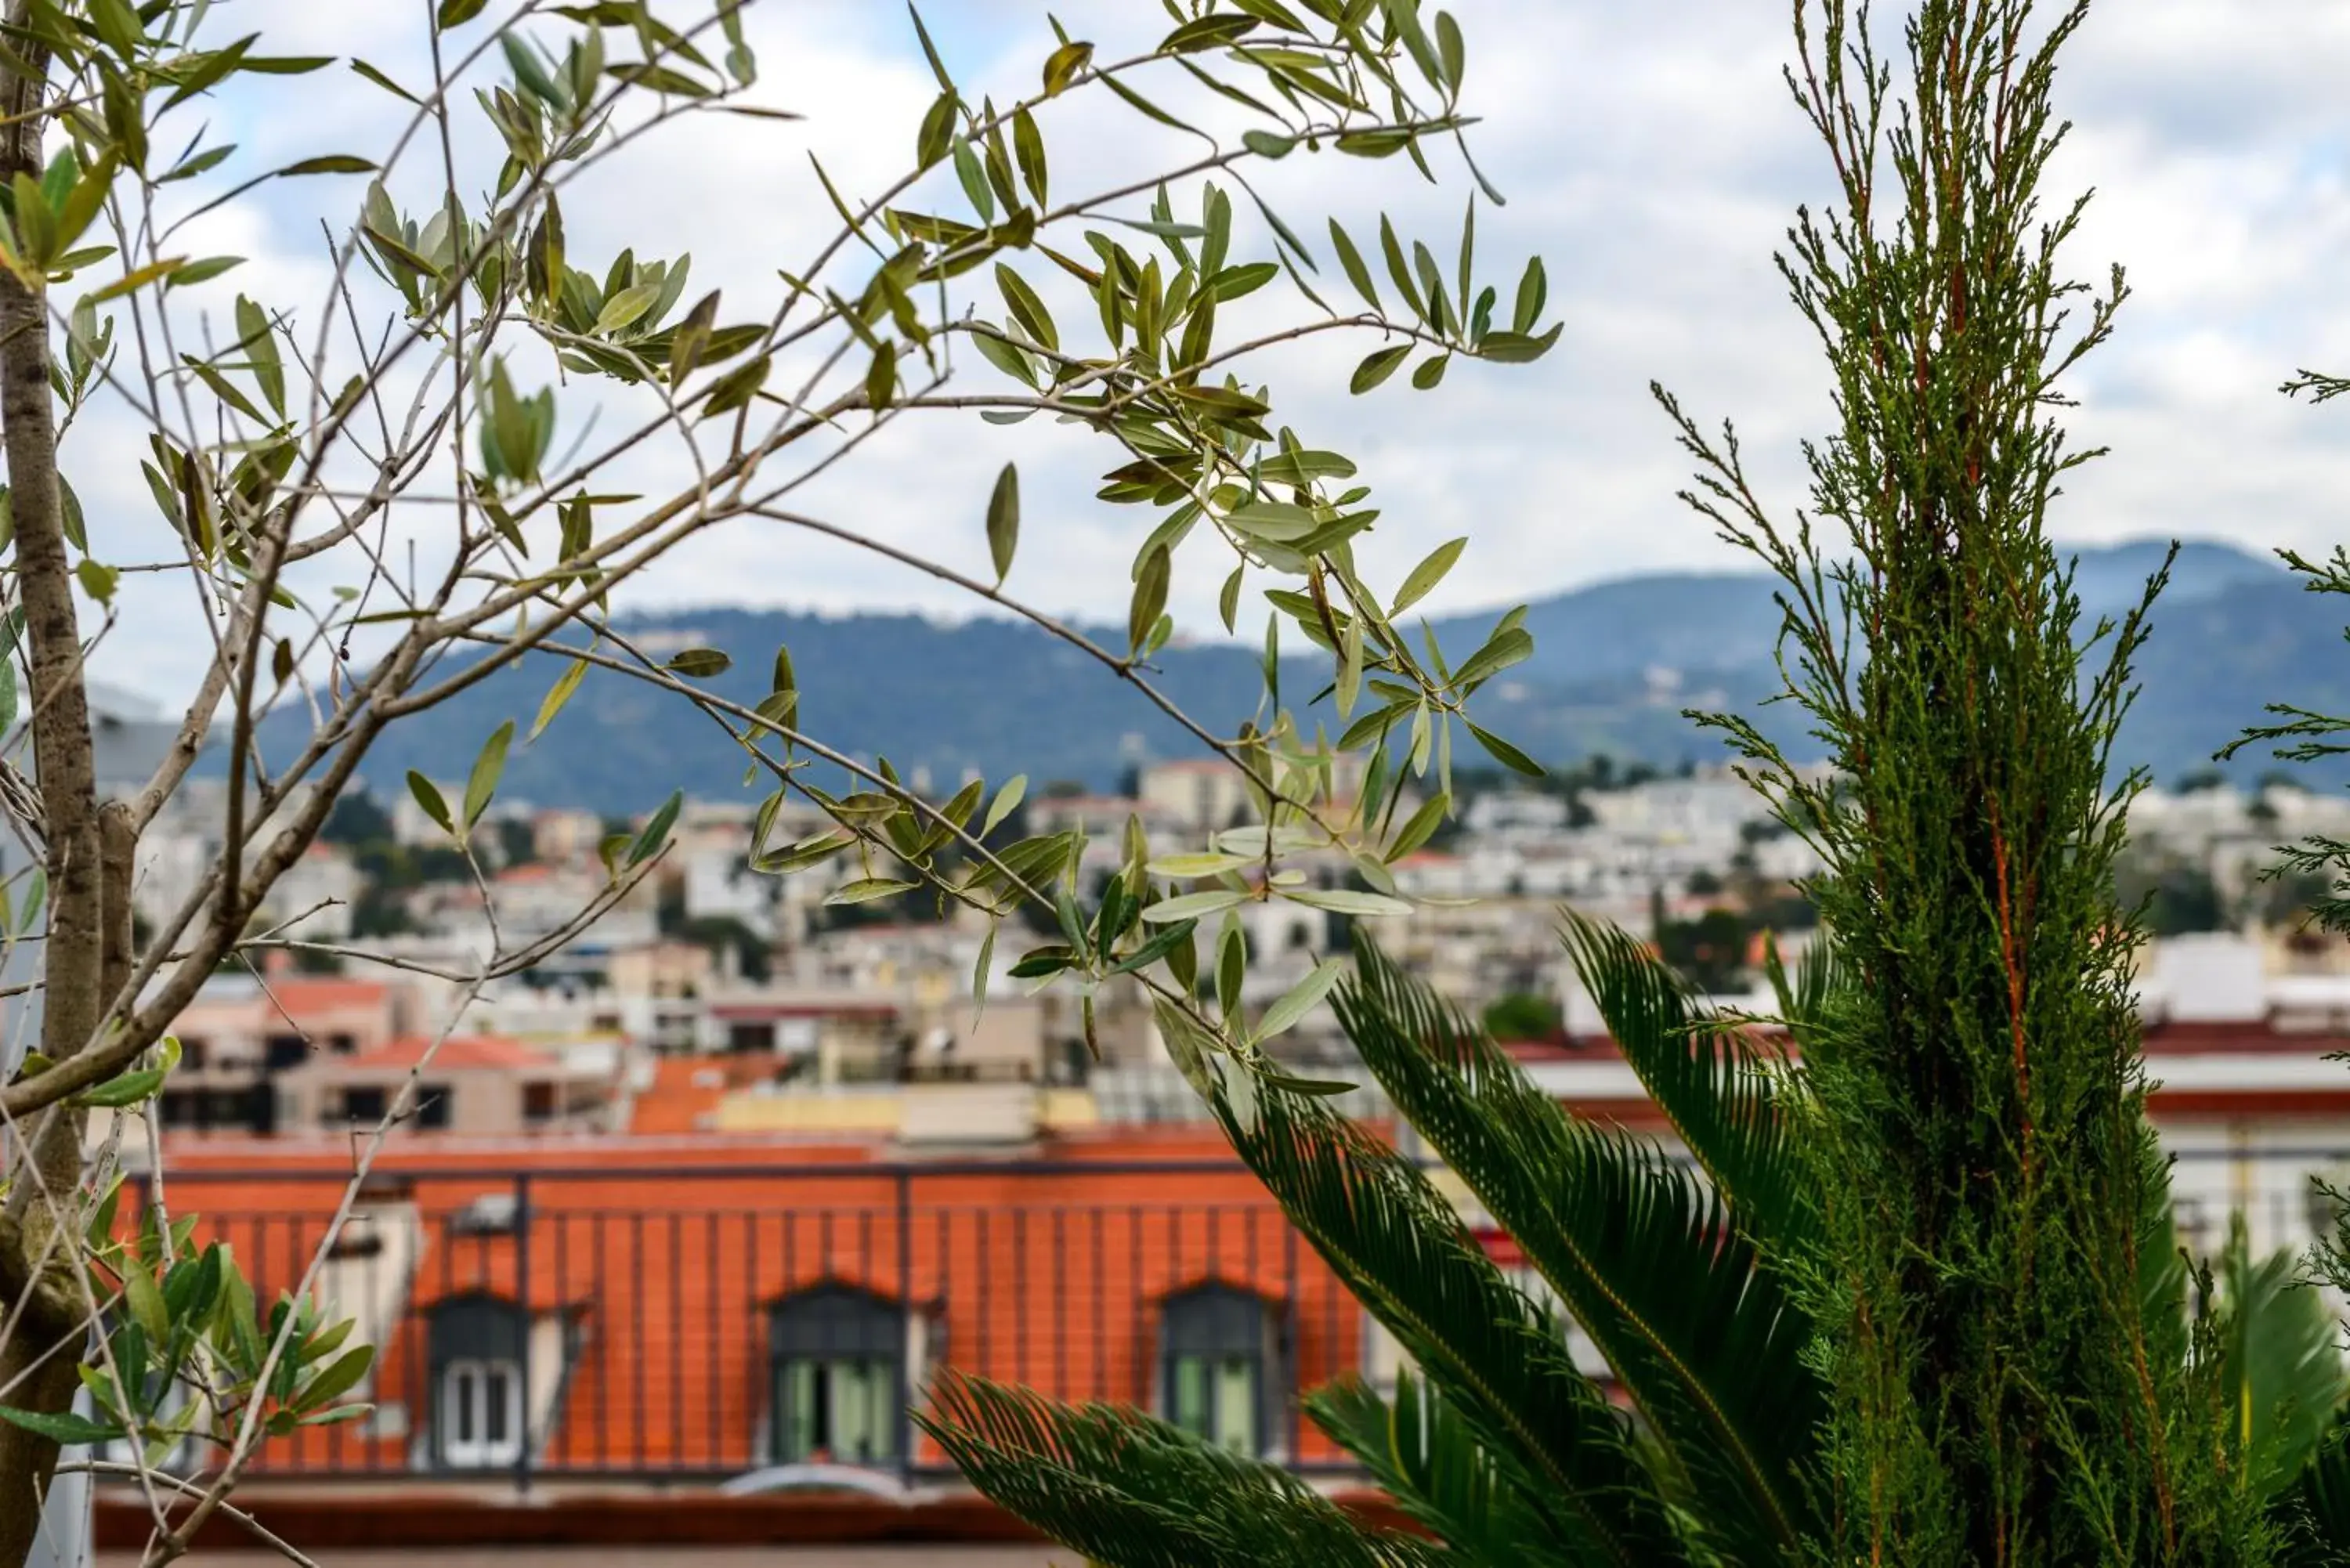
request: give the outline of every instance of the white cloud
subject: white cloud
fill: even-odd
[[[1505,290],[1529,251],[1544,254],[1565,335],[1549,359],[1527,369],[1457,366],[1440,392],[1347,397],[1344,378],[1367,344],[1311,343],[1267,360],[1285,416],[1313,441],[1357,454],[1385,511],[1366,561],[1391,578],[1443,537],[1470,532],[1477,541],[1434,607],[1505,601],[1648,567],[1739,564],[1673,497],[1685,468],[1646,389],[1661,379],[1705,419],[1737,418],[1760,472],[1790,504],[1800,495],[1794,444],[1828,419],[1816,351],[1770,264],[1795,203],[1826,194],[1824,161],[1781,82],[1787,7],[1729,0],[1635,6],[1596,0],[1461,0],[1476,151],[1511,204],[1480,213],[1481,247]],[[2278,399],[2273,387],[2299,363],[2350,365],[2350,316],[2337,282],[2350,241],[2350,127],[2337,88],[2350,70],[2350,12],[2333,0],[2131,0],[2094,12],[2059,86],[2077,129],[2055,172],[2059,192],[2093,182],[2100,192],[2071,257],[2082,276],[2126,262],[2136,291],[2115,339],[2079,375],[2078,439],[2115,452],[2074,479],[2058,526],[2083,540],[2169,533],[2316,548],[2342,535],[2334,506],[2350,427]],[[710,118],[630,151],[569,202],[575,255],[691,247],[698,282],[749,305],[775,297],[775,268],[801,265],[829,215],[807,170],[813,151],[852,195],[873,193],[904,161],[933,86],[896,8],[835,0],[754,6],[769,101],[808,116],[800,126]],[[985,488],[1002,462],[1023,463],[1028,525],[1013,587],[1048,609],[1121,619],[1128,558],[1152,519],[1089,499],[1107,450],[1076,431],[1029,425],[1007,431],[955,418],[894,431],[806,499],[843,521],[977,570]],[[955,591],[844,548],[754,524],[700,539],[637,586],[633,602],[972,607]],[[1467,182],[1427,189],[1407,165],[1295,156],[1266,172],[1265,190],[1318,247],[1326,212],[1361,232],[1381,204],[1430,240],[1453,234]],[[262,161],[380,145],[403,107],[342,71],[266,88],[292,115],[229,103],[220,116]],[[1026,0],[940,0],[932,29],[959,75],[1001,99],[1027,87],[1052,39]],[[404,80],[421,80],[422,58],[401,8],[241,0],[242,26],[288,26],[287,48],[363,49]],[[307,299],[317,292],[317,217],[355,196],[356,181],[275,186],[233,236],[255,269]],[[1065,192],[1138,170],[1182,143],[1130,115],[1081,103],[1051,106],[1056,185]],[[155,684],[184,653],[167,617],[122,639],[123,673]],[[1205,629],[1222,567],[1196,550],[1180,565],[1178,610]],[[1147,34],[1155,6],[1065,5],[1067,23]],[[107,501],[134,514],[144,492],[129,465],[103,462]]]

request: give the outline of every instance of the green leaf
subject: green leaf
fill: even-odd
[[[286,408],[286,382],[282,361],[269,318],[262,307],[240,294],[235,305],[235,316],[240,339],[239,348],[247,359],[251,374],[274,411],[283,417]]]
[[[429,818],[446,831],[455,833],[454,823],[447,805],[436,785],[414,769],[407,773],[407,782],[411,795]]]
[[[918,130],[917,167],[927,170],[945,157],[952,145],[956,114],[960,99],[951,88],[941,92],[927,112]]]
[[[241,265],[245,258],[238,256],[217,256],[185,264],[170,272],[165,282],[166,290],[196,285],[220,275]]]
[[[1542,765],[1514,745],[1482,728],[1473,722],[1464,720],[1471,735],[1489,754],[1513,771],[1529,777],[1544,777],[1546,772]]]
[[[1047,98],[1058,96],[1090,62],[1095,49],[1090,42],[1072,41],[1058,47],[1045,62],[1042,72],[1043,88]]]
[[[437,17],[437,26],[443,30],[454,27],[473,19],[485,8],[488,0],[442,0]]]
[[[1449,541],[1435,549],[1408,574],[1389,609],[1390,618],[1399,617],[1440,583],[1459,559],[1468,542],[1465,536]]]
[[[125,1302],[131,1317],[147,1334],[151,1343],[160,1345],[169,1338],[171,1326],[168,1308],[155,1280],[140,1263],[133,1262],[125,1269],[122,1280]]]
[[[663,846],[681,808],[682,794],[675,791],[651,816],[629,846],[625,866],[632,868],[649,859]]]
[[[619,290],[606,300],[591,329],[597,335],[608,335],[619,331],[639,320],[661,295],[662,289],[660,284],[639,283]]]
[[[1169,590],[1171,568],[1169,551],[1163,545],[1150,550],[1143,559],[1129,609],[1129,646],[1139,657],[1163,611]]]
[[[589,666],[585,659],[574,659],[550,688],[540,706],[525,742],[533,742],[542,733],[578,688]]]
[[[1046,147],[1026,105],[1015,109],[1013,123],[1013,142],[1015,159],[1022,175],[1039,209],[1048,206]]]
[[[1513,332],[1490,332],[1477,344],[1475,351],[1479,358],[1498,363],[1525,363],[1539,359],[1555,345],[1563,331],[1564,323],[1559,323],[1539,337],[1527,337]]]
[[[1253,1035],[1253,1040],[1260,1043],[1293,1027],[1326,998],[1351,967],[1345,959],[1327,959],[1268,1007]]]
[[[999,789],[988,809],[978,836],[983,839],[993,833],[1019,805],[1024,796],[1027,782],[1025,774],[1018,774],[1006,781]]]
[[[354,58],[349,62],[352,70],[368,80],[411,104],[421,104],[416,96],[401,87],[380,69],[365,60]],[[479,4],[486,4],[486,0],[479,0]]]
[[[1376,388],[1388,378],[1412,349],[1412,344],[1405,342],[1374,351],[1358,365],[1350,380],[1349,388],[1352,394],[1360,395]]]
[[[702,418],[714,417],[747,406],[764,386],[772,367],[772,355],[763,355],[719,379],[712,386],[702,410]]]
[[[1280,889],[1282,896],[1296,903],[1357,918],[1378,918],[1411,914],[1413,906],[1402,899],[1371,892],[1346,888],[1324,889],[1299,888]]]
[[[835,906],[862,904],[911,890],[920,885],[917,882],[873,877],[852,880],[835,889],[825,900],[826,904]]]
[[[1415,389],[1422,390],[1433,389],[1441,381],[1451,358],[1450,353],[1440,353],[1422,362],[1412,374],[1411,384]]]
[[[297,1410],[307,1412],[319,1409],[357,1386],[367,1375],[372,1366],[375,1353],[373,1345],[361,1344],[343,1353],[321,1370],[301,1388],[293,1404]]]
[[[1250,895],[1246,892],[1220,888],[1183,895],[1163,900],[1144,909],[1139,918],[1147,923],[1162,924],[1191,920],[1234,908],[1249,900]]]
[[[1383,310],[1370,274],[1355,244],[1334,217],[1329,223],[1333,244],[1347,278],[1374,311]]]
[[[1002,470],[992,493],[986,514],[985,527],[992,562],[999,588],[1007,576],[1017,547],[1020,522],[1019,491],[1016,466],[1008,462]]]
[[[1440,792],[1424,802],[1397,833],[1381,857],[1388,865],[1394,864],[1426,843],[1444,819],[1451,805],[1451,796],[1447,792]]]
[[[129,1434],[122,1427],[95,1420],[73,1413],[53,1414],[0,1405],[0,1420],[36,1433],[65,1448],[121,1440]]]
[[[1546,275],[1541,257],[1537,255],[1530,258],[1523,274],[1515,294],[1512,329],[1518,335],[1532,334],[1546,299]]]
[[[696,648],[681,650],[665,662],[663,668],[691,679],[709,679],[723,673],[732,666],[732,658],[722,650],[709,648]]]
[[[76,565],[75,572],[77,579],[88,596],[100,605],[110,605],[119,576],[117,569],[104,565],[91,558],[86,557]]]
[[[508,721],[499,726],[484,742],[470,773],[464,794],[463,825],[469,833],[491,802],[501,778],[515,729],[514,722]]]
[[[1242,138],[1243,145],[1251,151],[1263,158],[1275,161],[1286,156],[1296,145],[1296,138],[1277,134],[1259,129],[1253,129],[1243,132]]]
[[[279,177],[296,177],[328,174],[352,174],[374,172],[379,165],[359,156],[330,154],[307,158],[276,171]]]
[[[1465,690],[1530,657],[1535,649],[1532,637],[1521,628],[1513,627],[1497,630],[1483,645],[1454,671],[1453,681],[1456,687]]]
[[[1311,1563],[1316,1568],[1438,1568],[1454,1563],[1432,1542],[1372,1527],[1274,1464],[1238,1455],[1162,1420],[1107,1404],[1058,1405],[1027,1390],[941,1372],[929,1408],[913,1417],[981,1493],[1093,1561],[1132,1568],[1222,1568],[1243,1563],[1275,1568]]]
[[[168,1075],[163,1068],[151,1068],[126,1073],[95,1085],[75,1096],[75,1103],[85,1106],[103,1108],[120,1108],[141,1103],[151,1098],[163,1087]]]

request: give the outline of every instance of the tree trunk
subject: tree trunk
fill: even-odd
[[[33,761],[47,822],[47,921],[43,953],[44,1003],[40,1049],[55,1062],[84,1050],[97,1033],[105,1004],[104,857],[123,867],[123,909],[128,909],[129,817],[109,825],[103,855],[72,570],[63,530],[45,290],[0,272],[0,407],[15,530],[16,574],[26,618]],[[59,1105],[17,1130],[7,1160],[12,1179],[5,1227],[0,1227],[0,1282],[5,1280],[15,1326],[0,1348],[0,1383],[11,1406],[54,1413],[66,1412],[74,1397],[84,1329],[71,1293],[55,1287],[72,1274],[72,1206],[80,1182],[84,1115]],[[0,1426],[0,1564],[20,1564],[29,1554],[57,1455],[56,1444],[14,1426]],[[0,99],[13,119],[11,131],[0,140],[0,181],[41,172],[46,57],[24,31],[10,30],[35,75],[0,74]],[[22,3],[10,5],[12,24],[21,21]]]

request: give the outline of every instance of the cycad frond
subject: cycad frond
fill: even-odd
[[[1718,1199],[1653,1144],[1574,1120],[1467,1020],[1361,941],[1356,978],[1341,985],[1334,1001],[1341,1023],[1395,1104],[1525,1251],[1600,1350],[1672,1457],[1714,1544],[1737,1562],[1760,1563],[1798,1556],[1811,1512],[1800,1474],[1825,1407],[1815,1376],[1802,1356],[1811,1331],[1783,1283],[1730,1223]]]
[[[2345,1390],[2345,1368],[2336,1340],[2338,1327],[2322,1297],[2300,1280],[2297,1255],[2282,1250],[2254,1262],[2241,1215],[2233,1223],[2219,1272],[2225,1310],[2223,1381],[2249,1483],[2256,1496],[2270,1496],[2288,1486],[2318,1448]]]
[[[1370,1529],[1277,1467],[1236,1456],[1161,1421],[1131,1410],[1101,1405],[1064,1406],[1022,1389],[950,1373],[935,1387],[933,1413],[916,1416],[980,1491],[1061,1542],[1111,1568],[1439,1568],[1445,1559],[1438,1546],[1414,1537]]]
[[[2336,1420],[2292,1484],[2272,1504],[2272,1516],[2281,1527],[2282,1544],[2276,1558],[2280,1568],[2343,1568],[2350,1563],[2350,1421]]]
[[[2147,1364],[2156,1366],[2184,1366],[2191,1352],[2191,1334],[2188,1314],[2189,1272],[2186,1256],[2180,1248],[2170,1198],[2170,1158],[2161,1148],[2158,1137],[2150,1124],[2140,1128],[2141,1201],[2137,1264],[2138,1306]]]
[[[1215,1106],[1234,1147],[1359,1302],[1388,1329],[1488,1449],[1524,1471],[1534,1483],[1526,1500],[1547,1529],[1546,1556],[1555,1562],[1658,1568],[1686,1562],[1655,1478],[1634,1449],[1627,1421],[1571,1362],[1561,1324],[1507,1281],[1425,1175],[1367,1132],[1313,1100],[1274,1088],[1257,1088],[1243,1108],[1219,1095]]]
[[[1408,1370],[1399,1376],[1392,1407],[1363,1381],[1347,1376],[1309,1394],[1305,1407],[1319,1426],[1357,1459],[1406,1514],[1435,1532],[1463,1568],[1536,1568],[1561,1561],[1548,1554],[1548,1530],[1541,1515],[1527,1501],[1534,1484],[1511,1460],[1488,1449],[1440,1394]]]
[[[1684,980],[1622,929],[1563,910],[1562,940],[1576,971],[1628,1064],[1728,1207],[1738,1228],[1774,1257],[1788,1261],[1808,1247],[1817,1224],[1811,1192],[1796,1153],[1789,1120],[1777,1104],[1782,1076],[1748,1034],[1739,1029],[1709,1027]],[[1839,972],[1831,961],[1803,965],[1786,999],[1816,1013],[1830,1004]]]

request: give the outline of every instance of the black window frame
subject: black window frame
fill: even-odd
[[[826,1461],[855,1468],[897,1469],[906,1461],[911,1444],[909,1369],[910,1316],[904,1303],[853,1284],[837,1282],[815,1285],[777,1299],[767,1308],[770,1428],[766,1446],[770,1459],[778,1464]],[[872,1424],[880,1442],[856,1453],[839,1448],[835,1406],[841,1386],[853,1372],[887,1377],[886,1417]],[[804,1386],[815,1403],[805,1424],[811,1428],[803,1441],[795,1396],[795,1384]]]
[[[1286,1355],[1278,1304],[1257,1292],[1223,1282],[1209,1282],[1173,1293],[1160,1301],[1157,1366],[1161,1416],[1208,1441],[1255,1459],[1274,1456],[1284,1449],[1279,1417],[1285,1406]],[[1250,1379],[1248,1407],[1251,1429],[1243,1435],[1221,1430],[1221,1407],[1211,1381],[1194,1392],[1186,1388],[1187,1365],[1196,1364],[1201,1378],[1211,1378],[1220,1365],[1227,1369],[1237,1363]]]
[[[428,1424],[426,1450],[432,1469],[463,1472],[502,1469],[528,1458],[536,1447],[537,1435],[533,1432],[528,1368],[529,1315],[517,1302],[490,1293],[478,1292],[443,1298],[426,1311]],[[443,1405],[452,1370],[460,1366],[484,1369],[485,1400],[489,1370],[502,1371],[519,1405],[520,1425],[514,1454],[489,1459],[452,1457],[455,1415]]]

